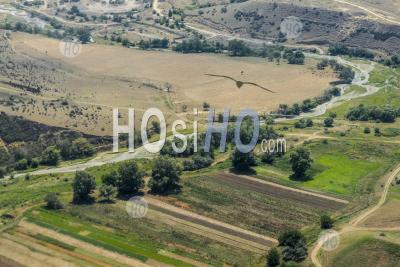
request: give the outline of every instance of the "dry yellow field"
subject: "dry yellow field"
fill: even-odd
[[[157,107],[166,112],[169,119],[182,115],[182,106],[187,105],[189,113],[194,107],[201,109],[203,102],[208,102],[219,111],[228,108],[236,112],[244,108],[251,108],[261,111],[270,111],[276,109],[281,103],[290,104],[319,95],[329,87],[329,82],[335,79],[332,73],[319,72],[315,70],[316,61],[308,59],[304,66],[272,63],[262,58],[234,58],[223,55],[201,54],[181,54],[163,51],[143,51],[136,49],[129,49],[118,46],[111,46],[91,44],[83,46],[80,54],[74,58],[64,57],[60,51],[58,40],[33,35],[17,33],[12,35],[11,39],[15,51],[37,58],[58,62],[60,66],[67,74],[61,88],[55,92],[44,92],[41,97],[55,99],[67,96],[73,104],[84,106],[89,109],[98,106],[102,107],[97,123],[87,122],[92,126],[86,126],[82,123],[78,123],[77,127],[86,132],[98,134],[111,134],[111,107],[133,107],[140,112],[150,107]],[[245,85],[240,89],[229,79],[205,76],[206,73],[230,76],[242,81],[255,82],[276,92],[272,94],[250,85]],[[65,119],[62,115],[58,116],[57,113],[42,119],[39,113],[29,115],[35,120],[62,126],[76,126],[76,123],[63,124]],[[172,85],[170,94],[163,90],[167,84]]]

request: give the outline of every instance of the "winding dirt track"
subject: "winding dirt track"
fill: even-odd
[[[400,25],[400,22],[396,20],[390,19],[371,10],[363,6],[352,3],[347,1],[341,0],[332,0],[338,3],[340,3],[352,6],[358,8],[367,12],[376,17],[386,21],[390,23],[391,23],[395,24]]]
[[[364,230],[381,231],[396,231],[400,230],[400,227],[390,228],[373,228],[359,227],[358,225],[363,222],[366,218],[383,206],[385,204],[387,197],[391,184],[395,178],[400,172],[400,164],[396,169],[389,173],[381,196],[377,204],[370,208],[364,211],[354,218],[339,231],[339,234],[347,234],[352,232]],[[318,242],[314,247],[311,252],[311,259],[313,263],[316,267],[323,267],[318,258],[318,253],[322,246],[322,242]]]

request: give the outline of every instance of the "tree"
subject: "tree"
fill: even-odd
[[[301,240],[298,242],[293,246],[288,246],[284,247],[282,252],[283,256],[283,259],[286,261],[291,261],[300,262],[304,260],[307,256],[308,255],[307,248],[306,244],[304,240]]]
[[[144,178],[143,180],[144,175],[143,171],[141,171],[139,167],[135,161],[131,161],[122,163],[118,170],[117,181],[117,185],[118,193],[122,195],[135,194],[139,192],[139,190],[143,188],[144,184]]]
[[[322,215],[320,218],[320,225],[321,229],[331,229],[333,226],[333,219],[328,215]]]
[[[104,174],[102,177],[102,180],[103,184],[108,185],[115,187],[117,186],[118,174],[116,171],[112,171],[112,172]]]
[[[261,161],[267,164],[271,164],[273,163],[275,159],[274,154],[269,152],[268,150],[267,152],[263,153],[261,159]]]
[[[60,159],[60,152],[56,147],[50,146],[52,147],[49,147],[42,153],[41,162],[46,165],[50,165],[54,166],[58,164]]]
[[[294,173],[294,177],[299,178],[304,178],[305,176],[306,171],[310,168],[313,161],[310,156],[310,152],[306,150],[303,148],[297,148],[290,156],[290,162],[292,165],[292,169]]]
[[[159,121],[152,121],[152,131],[157,134],[159,134],[161,131],[161,129]]]
[[[289,230],[284,232],[280,235],[278,239],[279,243],[279,246],[283,247],[283,252],[282,250],[283,258],[286,261],[294,261],[298,262],[303,260],[306,258],[307,254],[307,250],[306,241],[304,236],[300,231],[296,230]]]
[[[20,160],[16,163],[15,168],[17,170],[26,170],[28,167],[28,163],[27,159],[22,159]]]
[[[232,164],[234,168],[238,171],[245,171],[250,169],[250,167],[255,165],[256,163],[253,152],[245,153],[240,152],[237,148],[236,148],[234,152],[232,153],[231,158]]]
[[[84,171],[80,171],[76,172],[74,180],[72,185],[73,189],[73,202],[75,203],[79,203],[87,201],[90,199],[90,194],[92,193],[96,186],[95,180],[93,176]]]
[[[301,240],[305,240],[305,238],[303,234],[300,231],[296,230],[287,230],[280,234],[278,238],[279,246],[293,246],[298,242]]]
[[[82,28],[78,29],[77,33],[78,35],[79,40],[84,44],[89,43],[91,40],[91,33],[89,28],[85,27],[86,28]]]
[[[241,40],[235,40],[237,39],[229,41],[228,48],[229,51],[231,56],[246,56],[250,55],[251,51],[251,49]]]
[[[76,156],[77,158],[84,157],[89,157],[95,154],[95,150],[92,144],[90,144],[88,140],[85,138],[81,137],[76,139],[72,142],[72,145],[75,149],[77,154]]]
[[[273,248],[268,252],[267,257],[267,267],[275,267],[279,265],[280,263],[280,256],[278,250],[275,248]]]
[[[329,118],[325,118],[324,121],[324,126],[327,127],[333,127],[334,119],[331,117],[327,117]]]
[[[99,188],[100,196],[104,198],[108,201],[116,194],[116,188],[113,186],[104,184]]]
[[[180,167],[175,163],[177,162],[167,157],[159,157],[153,161],[152,176],[149,183],[152,193],[163,194],[171,192],[175,192],[180,189],[179,180],[180,182],[180,175],[182,171]]]
[[[45,199],[44,199],[46,203],[46,207],[49,209],[58,210],[56,209],[61,209],[64,207],[58,198],[58,196],[54,193],[50,193],[46,195]]]

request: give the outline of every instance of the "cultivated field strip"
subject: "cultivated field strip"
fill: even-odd
[[[208,176],[212,179],[220,183],[243,189],[257,192],[274,197],[288,200],[323,210],[335,211],[344,208],[348,203],[348,201],[307,191],[292,188],[246,176],[232,174],[224,172],[221,172]]]
[[[154,210],[185,221],[203,226],[223,233],[256,243],[269,248],[274,246],[278,241],[270,237],[258,234],[241,228],[218,221],[213,219],[202,216],[188,211],[177,208],[173,206],[157,200],[152,198],[145,198],[148,202],[149,208]]]

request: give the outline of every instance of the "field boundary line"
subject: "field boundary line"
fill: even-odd
[[[175,213],[181,215],[185,217],[190,217],[196,220],[200,220],[208,224],[216,225],[215,226],[220,228],[224,228],[229,231],[235,232],[249,236],[251,239],[251,237],[265,241],[265,243],[270,243],[275,244],[279,242],[274,238],[256,233],[230,224],[226,223],[210,218],[200,215],[190,211],[183,210],[172,205],[168,204],[164,202],[151,197],[146,196],[145,198],[148,202],[150,207],[158,208],[167,211],[165,212]],[[156,209],[158,212],[163,212],[157,209]]]
[[[192,228],[198,231],[192,231],[188,229],[184,229],[195,234],[201,234],[198,232],[208,232],[213,235],[220,237],[218,238],[206,236],[209,238],[220,242],[237,248],[252,251],[264,255],[265,251],[268,251],[267,247],[253,241],[229,234],[198,224],[191,222],[189,222],[179,218],[176,218],[170,215],[157,210],[151,210],[152,213],[159,214],[158,216],[163,216],[166,220],[170,220],[174,224],[178,224],[182,225],[186,228]],[[240,243],[249,248],[247,249],[236,245],[233,243]],[[225,242],[221,240],[224,239],[231,242]],[[164,222],[167,224],[169,222]]]
[[[116,252],[110,251],[101,247],[97,246],[91,244],[75,238],[44,227],[40,226],[36,224],[25,221],[20,221],[19,226],[28,230],[47,235],[53,238],[82,249],[87,250],[111,259],[115,261],[137,267],[150,267],[153,266],[133,258]]]
[[[248,180],[259,183],[268,185],[282,189],[308,195],[321,198],[337,202],[344,204],[348,204],[350,202],[349,201],[342,199],[333,197],[318,193],[300,189],[287,186],[276,183],[265,181],[261,179],[246,175],[241,175],[233,174],[247,180]],[[229,174],[233,175],[232,174],[228,172],[224,172]]]

